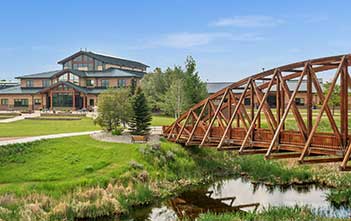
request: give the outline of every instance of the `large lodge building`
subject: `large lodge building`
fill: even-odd
[[[20,81],[20,85],[0,88],[0,110],[60,110],[62,109],[67,110],[92,109],[97,103],[99,94],[108,88],[114,88],[127,87],[133,84],[140,85],[140,80],[146,73],[148,66],[142,63],[138,62],[95,53],[88,51],[80,51],[58,62],[62,66],[61,70],[33,74],[17,77]]]

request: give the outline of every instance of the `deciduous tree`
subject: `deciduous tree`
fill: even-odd
[[[127,88],[119,89],[109,89],[101,93],[98,98],[99,102],[98,103],[98,116],[95,120],[95,123],[99,124],[103,128],[108,131],[112,131],[122,124],[124,127],[129,120],[131,116],[132,109],[131,104],[130,92]]]

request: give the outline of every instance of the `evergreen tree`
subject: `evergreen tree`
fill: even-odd
[[[129,125],[133,135],[145,135],[149,132],[150,128],[149,128],[152,119],[150,110],[148,106],[146,98],[144,94],[141,90],[142,89],[138,88],[136,94],[133,99],[132,106],[133,112]]]
[[[131,96],[135,95],[137,84],[135,79],[132,79],[131,81],[130,92]]]

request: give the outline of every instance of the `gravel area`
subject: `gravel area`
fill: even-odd
[[[132,143],[131,135],[130,134],[118,135],[113,135],[110,133],[105,132],[103,131],[104,132],[95,133],[90,135],[92,138],[101,141],[117,143],[128,143],[128,144]],[[147,142],[145,143],[150,143],[154,144],[155,143],[159,143],[160,135],[154,134],[147,136],[149,137]]]

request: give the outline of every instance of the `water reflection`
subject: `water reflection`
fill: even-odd
[[[220,181],[206,188],[200,188],[193,191],[185,192],[178,196],[148,208],[138,209],[131,213],[129,220],[176,220],[184,218],[185,216],[195,218],[201,213],[208,211],[218,212],[233,211],[251,211],[255,209],[254,203],[259,203],[258,212],[270,206],[293,206],[298,205],[303,206],[307,205],[312,208],[315,213],[329,217],[350,217],[351,211],[349,208],[335,208],[326,200],[325,196],[329,189],[324,189],[314,185],[307,185],[279,186],[265,185],[252,183],[242,178]]]

